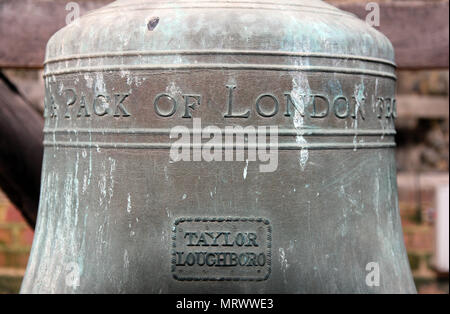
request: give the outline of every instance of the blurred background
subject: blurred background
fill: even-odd
[[[379,25],[373,26],[388,36],[393,43],[396,50],[398,69],[397,97],[398,101],[397,138],[397,158],[399,201],[405,241],[410,263],[419,293],[449,293],[449,200],[449,81],[448,58],[449,26],[448,22],[449,8],[448,0],[423,0],[419,1],[397,0],[379,1]],[[46,41],[58,29],[64,26],[70,13],[74,13],[73,6],[66,6],[70,1],[58,0],[0,0],[0,88],[0,98],[15,99],[21,107],[42,115],[44,93],[42,65]],[[18,292],[27,262],[33,238],[33,230],[16,207],[0,189],[0,293],[14,293]],[[364,19],[371,12],[367,6],[368,1],[356,0],[335,0],[327,1]],[[80,15],[113,1],[110,0],[80,0],[74,2],[79,8]],[[14,144],[0,132],[0,151],[10,149]],[[0,100],[0,117],[4,105]],[[0,162],[0,174],[3,169]]]

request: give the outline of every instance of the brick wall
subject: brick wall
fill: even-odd
[[[407,250],[411,268],[415,279],[417,288],[420,293],[437,293],[441,292],[448,293],[448,276],[443,278],[436,272],[434,262],[434,257],[436,253],[436,195],[437,187],[448,183],[448,174],[436,172],[432,173],[400,173],[398,177],[399,191],[399,204],[402,221],[405,245]]]
[[[17,293],[19,289],[27,263],[32,243],[34,233],[32,229],[28,226],[17,209],[8,200],[0,189],[0,293]]]
[[[22,269],[26,267],[27,261],[33,238],[33,232],[23,219],[20,213],[9,201],[4,194],[0,190],[0,268],[15,268]]]

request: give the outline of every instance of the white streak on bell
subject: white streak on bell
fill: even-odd
[[[245,181],[247,174],[248,164],[248,160],[246,160],[246,164],[243,171],[243,178]]]

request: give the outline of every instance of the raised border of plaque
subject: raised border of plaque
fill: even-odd
[[[180,281],[263,281],[268,279],[271,273],[271,261],[272,229],[269,220],[263,218],[245,217],[180,217],[174,221],[172,231],[172,265],[171,269],[173,278]]]

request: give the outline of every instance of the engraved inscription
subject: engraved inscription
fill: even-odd
[[[291,118],[297,112],[303,117],[307,117],[315,119],[321,119],[331,116],[338,119],[366,120],[366,109],[376,107],[375,112],[378,119],[395,119],[397,115],[396,100],[392,97],[375,96],[371,97],[362,96],[358,97],[340,94],[336,95],[326,95],[320,92],[311,91],[307,94],[296,94],[295,98],[290,92],[285,92],[279,95],[269,92],[260,93],[248,106],[244,112],[237,112],[235,108],[240,104],[237,85],[226,85],[224,89],[226,100],[224,107],[223,118],[248,118],[254,115],[264,118],[270,118],[280,115]],[[45,117],[55,118],[61,115],[66,119],[87,118],[92,116],[122,118],[132,116],[129,107],[134,108],[140,104],[127,103],[130,93],[111,93],[95,94],[88,100],[86,95],[77,92],[74,88],[68,88],[56,95],[49,95],[46,101],[45,110]],[[202,106],[203,102],[209,103],[202,94],[194,93],[183,93],[177,96],[167,93],[158,93],[153,99],[153,110],[155,115],[164,118],[193,118]],[[374,99],[374,104],[366,103],[366,99]],[[243,89],[240,93],[247,93]]]
[[[53,94],[51,95],[49,101],[46,101],[44,113],[44,117],[56,118],[61,114],[65,119],[82,118],[90,117],[92,114],[100,117],[105,116],[110,116],[118,118],[131,116],[131,115],[124,103],[129,94],[123,93],[115,93],[111,95],[106,93],[102,94],[96,94],[90,102],[86,101],[86,97],[82,92],[79,98],[77,92],[74,88],[69,88],[62,91],[63,100],[57,103]]]
[[[174,223],[173,231],[172,272],[174,279],[181,280],[201,280],[260,281],[268,279],[271,271],[271,227],[268,220],[261,218],[240,218],[179,218]]]

